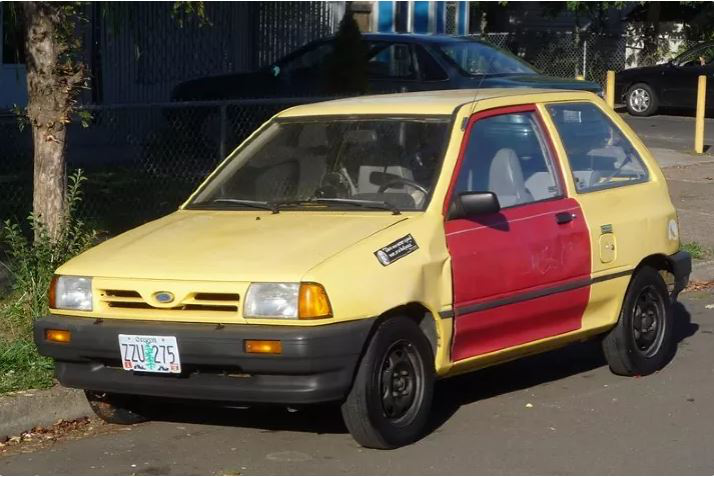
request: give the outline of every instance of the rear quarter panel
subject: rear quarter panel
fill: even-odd
[[[595,279],[622,273],[620,277],[594,283],[591,288],[591,297],[583,318],[583,331],[607,329],[616,323],[631,276],[627,271],[632,271],[648,256],[658,254],[670,255],[679,249],[678,231],[672,234],[672,221],[676,225],[676,212],[669,196],[666,181],[654,157],[630,127],[610,108],[601,100],[594,98],[590,101],[607,115],[631,142],[639,154],[649,173],[649,178],[647,182],[580,194],[576,192],[572,174],[565,150],[555,127],[543,105],[540,106],[547,127],[552,135],[565,177],[569,193],[580,203],[589,228],[591,243],[591,277]],[[599,241],[602,234],[601,226],[611,225],[615,236],[615,259],[605,264],[601,258]]]

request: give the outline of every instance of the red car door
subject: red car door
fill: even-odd
[[[502,205],[499,213],[449,220],[445,224],[447,245],[452,259],[455,322],[452,357],[455,361],[579,329],[583,313],[589,299],[590,257],[589,233],[578,201],[565,196],[562,177],[550,140],[534,105],[487,111],[474,115],[469,123],[446,206],[457,193],[469,191],[493,191]]]

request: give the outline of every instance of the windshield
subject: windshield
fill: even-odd
[[[683,53],[674,60],[674,63],[679,66],[702,66],[710,64],[714,58],[714,44],[704,44]]]
[[[338,208],[344,210],[371,207],[397,212],[403,210],[423,210],[426,206],[438,174],[448,130],[449,118],[441,117],[363,119],[277,120],[269,125],[245,146],[235,152],[212,179],[198,193],[187,208],[236,209],[264,208],[275,211],[285,208]]]
[[[467,42],[454,42],[439,45],[438,49],[447,59],[456,64],[464,74],[475,76],[497,74],[537,74],[536,70],[527,63],[516,56],[490,45],[473,41]]]

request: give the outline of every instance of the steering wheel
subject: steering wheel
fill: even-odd
[[[386,182],[380,186],[377,192],[380,194],[384,193],[386,190],[396,185],[407,185],[412,187],[416,189],[422,193],[427,197],[429,193],[426,188],[414,181],[406,178],[397,177],[390,180]]]

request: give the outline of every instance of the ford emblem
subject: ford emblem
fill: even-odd
[[[154,297],[158,302],[166,304],[173,302],[175,297],[172,293],[164,291],[160,292],[154,293]]]

